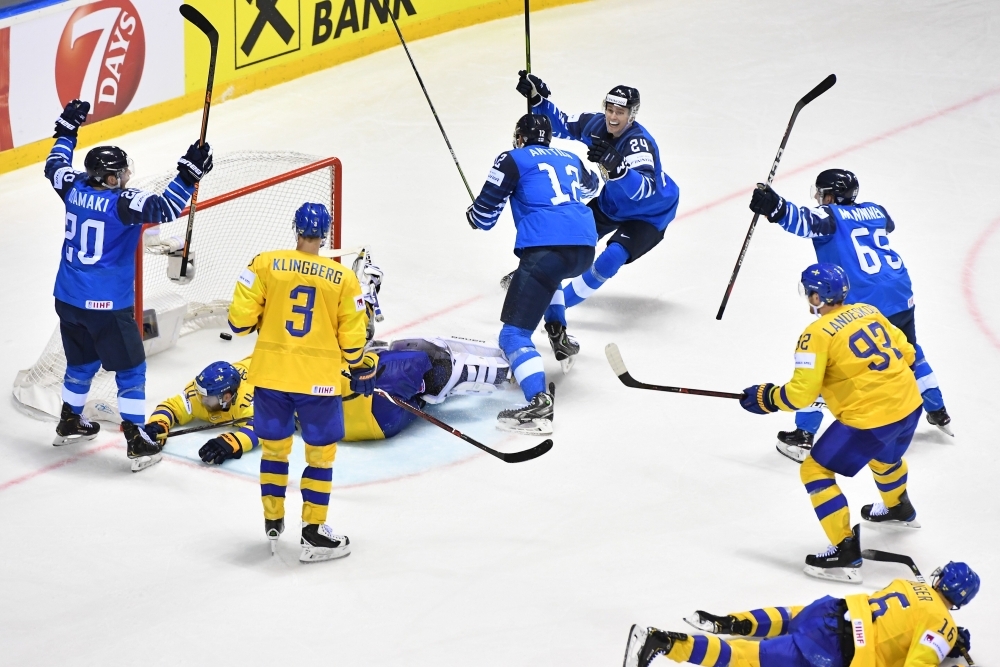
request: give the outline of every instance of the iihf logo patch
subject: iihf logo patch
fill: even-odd
[[[866,639],[864,629],[864,624],[862,619],[856,619],[852,621],[854,642],[856,646],[863,647],[866,645]]]

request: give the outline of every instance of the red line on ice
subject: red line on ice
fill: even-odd
[[[108,442],[92,449],[86,450],[57,462],[28,473],[16,478],[0,483],[0,492],[1,492],[48,472],[61,468],[101,451],[114,447],[116,442]]]
[[[991,222],[983,232],[974,242],[967,256],[962,273],[962,292],[966,306],[976,325],[996,349],[1000,350],[1000,337],[992,330],[980,311],[976,298],[975,279],[975,271],[981,252],[1000,227],[1000,217]]]
[[[479,294],[448,306],[442,309],[384,332],[380,334],[387,337],[404,330],[408,329],[436,318],[440,316],[464,307],[484,298],[485,294]]]

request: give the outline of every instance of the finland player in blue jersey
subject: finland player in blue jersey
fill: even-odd
[[[599,184],[598,177],[587,169],[575,154],[551,148],[552,126],[546,116],[527,114],[516,123],[513,150],[502,153],[497,157],[480,194],[465,214],[472,229],[490,230],[495,226],[508,198],[517,232],[514,252],[520,262],[511,279],[500,318],[503,323],[499,343],[529,404],[525,407],[500,411],[497,427],[507,431],[530,433],[552,433],[553,397],[547,390],[542,360],[530,338],[563,280],[581,275],[593,261],[597,236],[593,213],[579,199],[595,194]]]
[[[44,174],[65,204],[65,238],[54,290],[55,302],[67,364],[63,389],[63,405],[54,446],[94,438],[100,429],[81,415],[93,377],[102,366],[116,375],[119,409],[129,458],[134,459],[133,471],[155,461],[160,448],[141,427],[145,421],[145,355],[134,311],[135,255],[144,224],[157,224],[174,220],[187,204],[197,181],[212,168],[211,147],[193,144],[178,163],[178,176],[168,185],[163,195],[127,188],[132,163],[120,148],[105,145],[90,150],[85,159],[86,173],[73,170],[72,161],[79,126],[86,121],[91,104],[75,100],[66,105],[55,126],[55,143],[44,165]]]
[[[817,208],[800,207],[779,196],[770,186],[759,184],[752,197],[750,208],[791,233],[813,241],[818,261],[840,265],[846,272],[851,286],[846,303],[865,303],[874,306],[902,331],[917,351],[913,368],[923,400],[928,422],[951,436],[950,421],[936,377],[917,341],[914,316],[915,310],[910,277],[901,257],[891,248],[887,234],[895,230],[895,224],[884,207],[870,202],[855,203],[860,183],[851,171],[829,168],[818,175],[813,190]],[[823,419],[820,404],[796,413],[796,431],[779,433],[779,451],[797,461],[803,460]]]
[[[588,203],[595,217],[598,238],[611,234],[606,247],[590,268],[558,291],[545,315],[546,329],[553,349],[567,371],[580,347],[567,335],[565,309],[581,303],[618,272],[621,267],[642,257],[662,240],[666,227],[675,218],[679,196],[678,187],[663,169],[657,145],[650,133],[635,120],[640,102],[639,91],[629,86],[616,86],[605,96],[603,113],[585,113],[570,117],[548,100],[550,89],[537,77],[521,70],[517,90],[532,102],[533,113],[544,115],[551,121],[554,137],[580,141],[589,147],[588,159],[598,164],[606,184],[598,197]]]

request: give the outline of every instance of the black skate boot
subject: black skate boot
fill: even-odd
[[[284,518],[276,519],[275,520],[265,519],[265,533],[270,543],[272,556],[275,555],[277,547],[277,542],[284,529]]]
[[[781,454],[796,462],[801,464],[808,456],[813,445],[814,434],[802,429],[797,429],[793,431],[779,431],[777,435],[778,441],[776,448]]]
[[[949,436],[954,437],[954,434],[949,425],[951,421],[951,418],[947,412],[946,408],[942,407],[941,409],[927,412],[926,416],[928,423],[936,427]]]
[[[58,435],[53,441],[53,446],[61,446],[94,439],[100,431],[100,426],[80,415],[75,414],[69,404],[64,402],[61,409],[61,418],[56,430]]]
[[[844,539],[836,546],[831,546],[822,552],[806,556],[804,572],[808,575],[818,578],[850,583],[861,584],[863,580],[860,571],[862,560],[860,544],[860,524],[853,527],[852,536]]]
[[[128,420],[123,420],[121,427],[127,442],[127,457],[132,460],[132,472],[138,472],[159,462],[162,457],[161,453],[162,445],[155,442],[151,439],[145,429]]]
[[[912,528],[921,528],[920,524],[916,520],[916,512],[908,498],[908,492],[903,492],[899,504],[888,508],[880,502],[863,506],[861,513],[863,519],[868,522]]]
[[[647,667],[657,656],[666,655],[672,650],[675,641],[682,641],[689,638],[686,634],[659,630],[653,627],[647,627],[636,624],[631,627],[623,667]]]
[[[551,434],[554,411],[554,398],[551,393],[539,392],[532,399],[528,405],[520,408],[514,408],[501,411],[498,416],[498,428],[504,431],[527,434]]]
[[[575,360],[575,356],[579,353],[580,347],[576,340],[567,334],[566,329],[561,323],[553,321],[545,323],[544,328],[547,333],[550,344],[555,355],[556,360],[560,362],[564,374],[569,372]]]
[[[752,632],[752,622],[748,619],[738,619],[733,615],[717,616],[701,610],[698,610],[683,620],[700,631],[718,634],[749,636]]]
[[[309,524],[303,523],[300,542],[301,547],[300,562],[315,562],[329,560],[344,557],[350,554],[350,542],[348,537],[334,534],[331,528],[325,524]]]

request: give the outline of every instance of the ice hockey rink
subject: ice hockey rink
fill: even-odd
[[[202,439],[169,445],[162,464],[131,475],[122,436],[108,427],[92,443],[52,448],[54,423],[30,419],[0,400],[0,662],[4,665],[619,665],[633,621],[684,632],[683,616],[698,608],[720,613],[874,590],[910,573],[893,564],[865,563],[863,587],[806,578],[803,558],[827,545],[793,463],[775,452],[775,433],[792,425],[791,415],[751,416],[734,401],[627,389],[617,381],[604,356],[604,345],[615,341],[638,380],[736,392],[751,384],[790,378],[794,342],[811,317],[797,290],[798,275],[814,258],[811,244],[761,220],[723,321],[714,318],[752,215],[747,207],[753,183],[764,180],[795,101],[832,72],[839,83],[800,114],[773,187],[803,206],[816,172],[835,165],[857,173],[862,199],[883,203],[898,225],[890,240],[913,276],[920,341],[939,378],[957,436],[952,440],[922,420],[908,455],[910,495],[924,527],[916,532],[862,527],[862,546],[910,554],[926,574],[949,560],[967,561],[983,578],[981,594],[954,619],[972,631],[972,655],[980,665],[1000,662],[997,640],[1000,516],[995,378],[1000,374],[1000,159],[1000,2],[908,0],[828,3],[781,0],[598,0],[532,14],[532,64],[564,111],[594,111],[613,84],[629,84],[642,91],[641,121],[658,141],[665,168],[681,187],[680,211],[661,245],[568,315],[583,350],[571,374],[562,375],[541,332],[534,337],[557,389],[554,449],[535,462],[507,465],[426,424],[417,424],[397,441],[340,447],[329,524],[352,539],[351,557],[315,565],[298,563],[298,490],[288,492],[289,526],[273,558],[263,533],[255,453],[220,467],[205,467],[194,454]],[[291,150],[343,160],[344,245],[367,243],[385,273],[379,338],[443,334],[496,339],[503,295],[497,280],[516,265],[509,211],[491,233],[470,230],[463,216],[469,200],[401,47],[213,106],[209,139],[218,154],[242,150]],[[517,16],[411,43],[412,54],[475,192],[526,108],[513,87],[524,60],[523,21]],[[8,384],[37,358],[57,323],[51,295],[63,232],[63,210],[37,164],[0,177],[4,251],[0,375]],[[209,361],[241,359],[253,341],[224,342],[209,329],[148,360],[147,409],[178,391]],[[198,133],[199,113],[117,138],[145,175],[169,170]],[[514,388],[484,401],[469,397],[445,404],[435,414],[505,452],[526,448],[540,439],[502,434],[493,427],[497,410],[523,400]],[[879,499],[869,473],[842,482],[856,522],[862,505]]]

